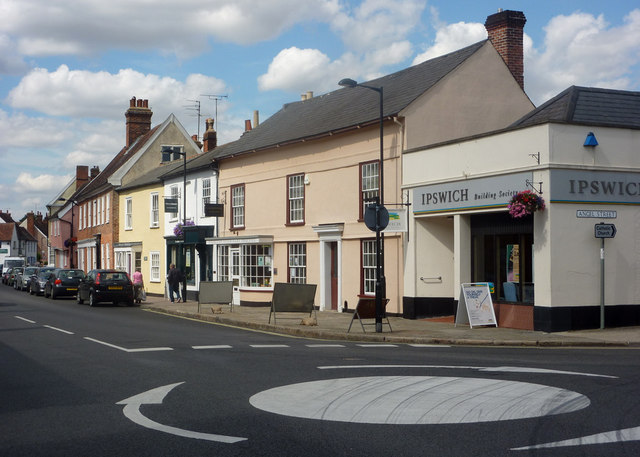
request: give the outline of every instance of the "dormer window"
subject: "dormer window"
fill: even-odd
[[[161,147],[162,159],[163,163],[177,160],[181,157],[181,153],[183,152],[183,145],[164,145]]]

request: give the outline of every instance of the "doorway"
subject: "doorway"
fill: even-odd
[[[493,299],[498,301],[528,304],[534,304],[533,247],[533,216],[528,216],[521,219],[513,219],[506,213],[471,215],[472,257],[472,267],[471,272],[472,282],[487,282],[493,284]]]
[[[233,285],[233,305],[240,305],[240,281],[241,277],[240,273],[241,269],[240,264],[240,247],[234,247],[229,249],[230,275],[230,279]]]

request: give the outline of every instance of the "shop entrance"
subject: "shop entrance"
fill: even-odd
[[[533,255],[533,216],[529,216],[519,219],[513,219],[506,213],[491,213],[471,216],[472,254],[472,282],[493,282],[494,288],[492,295],[495,301],[534,304]]]

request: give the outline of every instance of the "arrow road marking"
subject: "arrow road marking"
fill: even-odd
[[[632,441],[636,441],[640,440],[640,427],[635,427],[621,430],[605,432],[578,438],[529,446],[516,448],[512,448],[513,451],[547,448],[563,447],[583,445],[603,444],[610,443]]]
[[[174,388],[184,382],[181,382],[155,388],[116,403],[119,405],[125,405],[123,411],[124,415],[132,421],[137,424],[147,428],[183,437],[226,443],[232,444],[241,441],[247,440],[247,438],[236,437],[221,435],[203,433],[185,430],[157,423],[144,416],[140,411],[140,406],[144,404],[161,404],[168,393]]]

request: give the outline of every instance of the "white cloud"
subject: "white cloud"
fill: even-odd
[[[326,92],[337,88],[337,80],[344,76],[362,79],[370,79],[381,75],[384,68],[403,62],[411,55],[412,45],[406,38],[418,24],[426,3],[422,0],[365,0],[352,11],[346,9],[339,12],[331,19],[331,27],[341,38],[347,51],[341,56],[333,61],[324,53],[317,49],[302,49],[291,47],[280,51],[271,62],[266,73],[257,78],[260,91],[278,89],[291,92],[296,91],[300,92],[312,89],[317,92]]]
[[[61,183],[65,183],[71,179],[71,175],[62,176],[57,176],[50,174],[42,174],[34,177],[31,173],[25,172],[20,173],[15,182],[16,186],[15,190],[18,192],[23,192],[32,193],[46,191],[56,192],[60,190]]]
[[[90,55],[114,48],[137,51],[155,49],[182,57],[190,57],[200,54],[209,47],[209,37],[221,41],[243,44],[249,44],[273,38],[297,23],[308,21],[328,21],[337,14],[341,7],[339,0],[187,0],[179,2],[163,0],[156,1],[142,0],[83,0],[80,6],[76,0],[0,0],[0,9],[3,13],[0,32],[15,37],[20,53],[31,56],[71,55]]]
[[[558,16],[552,19],[545,28],[546,37],[542,48],[526,50],[525,67],[525,87],[536,103],[541,103],[572,85],[593,86],[624,89],[637,89],[638,81],[632,81],[630,77],[632,68],[640,63],[640,10],[636,9],[630,12],[624,19],[624,24],[618,27],[610,27],[603,15],[596,17],[590,14],[578,12],[567,16]]]
[[[269,66],[267,73],[258,77],[258,83],[260,90],[282,89],[304,91],[309,87],[317,87],[321,85],[326,76],[331,63],[329,57],[316,49],[301,49],[293,47],[281,51],[273,60]]]
[[[153,113],[164,117],[174,111],[183,111],[185,100],[198,98],[202,93],[223,93],[226,89],[225,83],[216,78],[197,74],[190,75],[184,82],[168,77],[146,74],[130,69],[124,69],[115,74],[102,71],[71,70],[67,65],[61,65],[54,72],[40,67],[33,70],[23,78],[17,86],[10,91],[6,101],[13,108],[35,110],[51,116],[65,116],[83,118],[122,119],[129,99],[123,99],[123,93],[127,96],[147,99],[160,108]]]
[[[487,38],[487,33],[483,24],[477,23],[472,23],[458,22],[458,23],[440,26],[436,32],[435,43],[423,52],[416,56],[413,61],[414,65],[425,61],[457,50]]]
[[[14,42],[6,35],[0,35],[0,74],[5,74],[9,75],[20,74],[27,70],[28,66],[21,56],[17,53]]]

